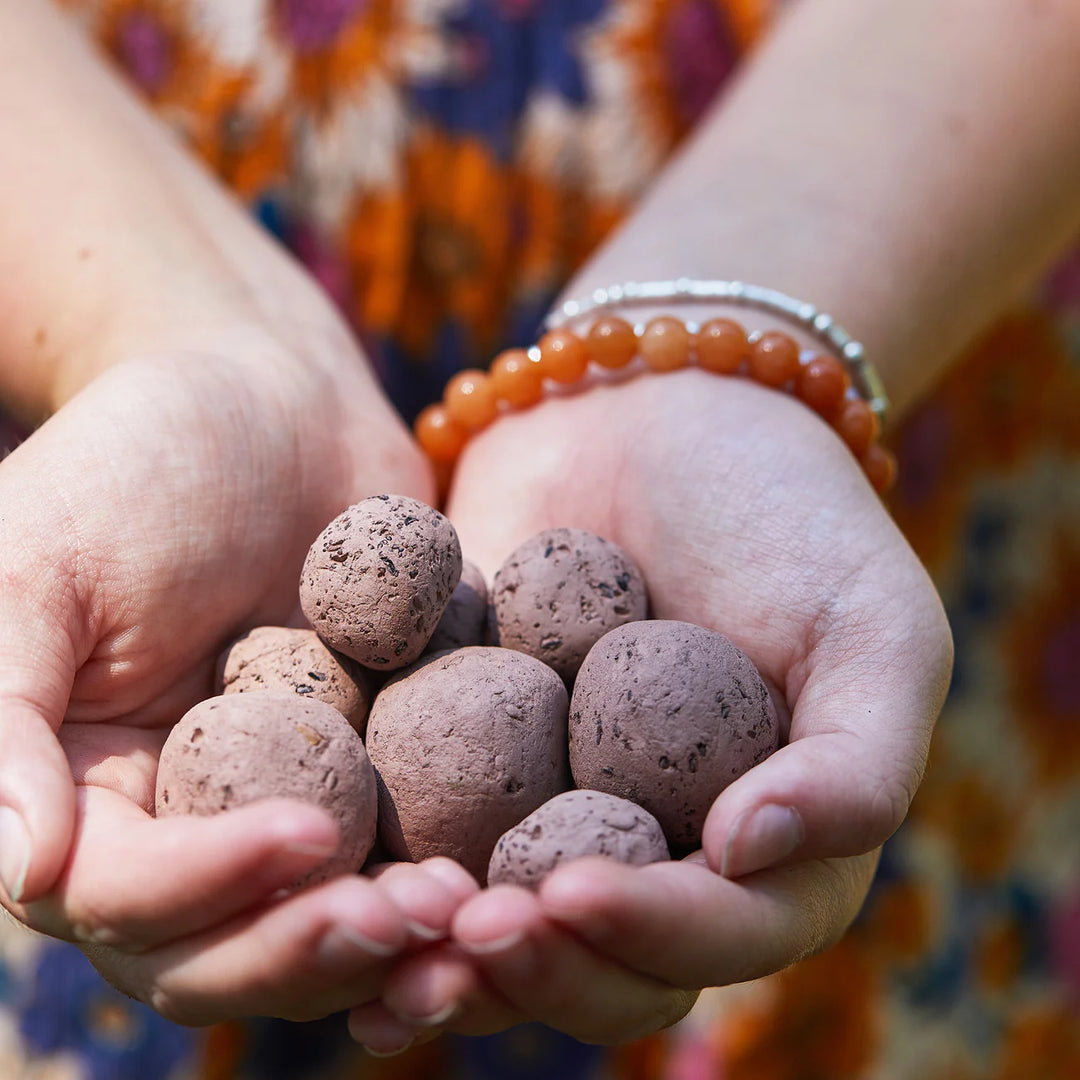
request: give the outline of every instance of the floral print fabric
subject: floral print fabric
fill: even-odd
[[[506,343],[531,340],[534,328],[568,274],[633,202],[682,134],[693,124],[766,16],[765,0],[723,4],[708,0],[613,3],[605,0],[142,0],[67,0],[67,4],[147,99],[295,252],[364,330],[390,389],[407,415],[438,395],[449,373]]]
[[[197,1032],[176,1028],[107,988],[77,950],[0,922],[0,1076],[64,1080],[420,1077],[615,1080],[1066,1080],[1080,1075],[1080,694],[1074,670],[1080,651],[1080,384],[1080,259],[1061,265],[1028,309],[1005,320],[893,435],[902,470],[891,508],[945,597],[956,639],[956,672],[923,786],[905,826],[889,844],[865,911],[840,946],[768,980],[706,993],[690,1017],[671,1031],[614,1051],[588,1047],[532,1024],[489,1039],[446,1038],[390,1061],[371,1060],[348,1041],[341,1017],[313,1024],[237,1023]],[[448,374],[465,365],[484,364],[502,344],[526,342],[565,278],[630,207],[776,11],[773,0],[62,0],[152,106],[307,266],[354,321],[393,396],[407,416],[438,395]],[[0,454],[19,435],[0,427]]]

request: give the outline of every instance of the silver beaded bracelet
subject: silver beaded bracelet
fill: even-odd
[[[550,313],[544,324],[544,329],[555,329],[600,310],[629,305],[671,300],[705,301],[717,300],[779,314],[802,327],[828,347],[844,364],[850,375],[855,389],[882,422],[886,419],[890,404],[881,377],[866,357],[863,345],[842,328],[829,314],[820,311],[812,304],[792,297],[773,289],[738,281],[679,278],[665,281],[628,282],[595,289],[588,298],[568,300]],[[699,327],[687,322],[688,329],[694,333]]]

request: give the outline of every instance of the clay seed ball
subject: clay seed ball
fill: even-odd
[[[360,869],[375,841],[377,801],[375,773],[359,735],[336,709],[321,701],[290,694],[246,693],[211,698],[193,707],[170,732],[159,758],[155,808],[158,817],[180,814],[212,815],[268,797],[293,798],[319,806],[338,822],[341,837],[338,851],[295,884],[313,884]]]
[[[258,627],[228,646],[223,658],[223,693],[228,694],[252,692],[291,693],[325,702],[340,711],[362,736],[370,705],[370,694],[363,668],[355,662],[329,649],[313,630],[272,627]]]
[[[427,658],[389,681],[375,699],[369,720],[367,746],[379,777],[380,841],[393,857],[411,862],[442,854],[458,861],[482,882],[496,841],[503,833],[570,784],[567,760],[567,693],[560,678],[544,664],[523,654],[493,647],[473,646]]]
[[[332,648],[372,668],[386,671],[405,667],[420,656],[437,625],[460,578],[462,566],[460,545],[454,528],[442,514],[418,500],[398,495],[381,495],[366,499],[343,512],[326,527],[311,547],[303,568],[300,586],[301,609],[321,638]]]
[[[510,883],[534,889],[558,866],[586,856],[602,856],[632,865],[641,865],[669,859],[669,849],[660,825],[652,815],[632,802],[598,791],[576,790],[563,793],[550,800],[499,839],[489,864],[487,884]]]
[[[643,576],[628,555],[613,543],[581,529],[559,528],[546,530],[523,543],[507,559],[496,574],[492,589],[494,624],[492,631],[496,644],[532,655],[555,669],[569,685],[589,650],[607,631],[627,622],[646,619],[647,597]]]
[[[604,636],[588,654],[575,683],[570,715],[570,760],[576,786],[605,791],[637,803],[656,816],[673,848],[698,847],[707,811],[721,790],[778,748],[778,721],[768,690],[750,659],[722,634],[684,622],[656,620],[624,625]]]
[[[426,647],[426,653],[486,644],[488,597],[487,585],[482,573],[472,562],[464,560],[460,581],[454,590],[449,603]]]

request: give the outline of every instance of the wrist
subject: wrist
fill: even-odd
[[[310,336],[335,339],[330,352],[345,355],[348,333],[316,285],[134,96],[49,2],[0,6],[0,88],[34,101],[34,110],[16,110],[5,118],[0,163],[0,398],[33,424],[41,421],[105,369],[133,357],[188,350],[213,352],[235,330],[264,329],[287,348],[299,351]],[[71,196],[72,177],[77,177],[78,198]]]
[[[746,379],[799,400],[826,421],[847,445],[879,494],[892,486],[895,464],[891,454],[876,443],[889,401],[875,369],[865,360],[862,347],[826,313],[774,290],[735,282],[682,279],[615,285],[564,302],[547,320],[548,331],[532,349],[510,349],[495,359],[489,372],[466,370],[449,381],[441,402],[424,410],[414,425],[419,441],[432,460],[448,473],[471,437],[505,414],[534,405],[544,397],[546,387],[563,392],[644,373],[665,374],[692,367],[716,376]],[[782,331],[730,317],[781,316]],[[651,314],[664,301],[674,301],[678,314]],[[731,297],[718,311],[717,299]],[[806,347],[807,340],[818,342],[818,349]]]
[[[328,375],[341,368],[364,366],[351,334],[327,298],[299,267],[244,220],[213,242],[193,223],[165,222],[152,234],[102,253],[89,285],[73,297],[58,296],[42,307],[40,337],[45,337],[54,360],[42,366],[36,408],[46,415],[56,410],[96,377],[117,364],[137,357],[187,353],[226,354],[238,360],[263,348],[325,369]]]
[[[433,502],[434,496],[430,466],[351,341],[343,347],[313,334],[305,351],[287,347],[261,324],[223,326],[213,348],[167,348],[106,365],[56,416],[57,424],[89,402],[115,402],[121,412],[150,412],[177,465],[200,453],[225,463],[237,455],[269,475],[293,477],[276,495],[284,503],[318,507],[324,521],[360,498],[388,490]],[[221,463],[216,480],[227,491],[231,478],[231,468]],[[204,445],[204,451],[184,445],[189,439]]]
[[[49,415],[113,369],[152,369],[160,386],[195,377],[211,396],[231,398],[229,405],[243,421],[288,445],[316,471],[341,478],[340,507],[378,490],[393,490],[433,501],[430,469],[395,409],[387,399],[351,331],[327,297],[299,266],[277,249],[257,234],[254,251],[232,246],[232,266],[224,268],[211,257],[169,267],[167,283],[155,305],[160,268],[126,288],[114,283],[103,289],[98,316],[54,367],[44,412]]]

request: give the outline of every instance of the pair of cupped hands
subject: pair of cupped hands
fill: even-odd
[[[295,612],[300,563],[319,529],[348,504],[380,491],[435,498],[423,457],[376,388],[360,354],[340,334],[312,335],[310,350],[286,347],[261,328],[246,327],[212,353],[165,350],[108,367],[69,400],[0,466],[0,891],[6,908],[27,926],[79,944],[108,981],[173,1020],[194,1025],[254,1014],[305,1020],[348,1009],[351,1034],[375,1052],[392,1052],[439,1029],[479,1035],[536,1019],[588,1042],[623,1042],[676,1022],[701,989],[769,974],[836,941],[856,914],[871,881],[878,848],[901,822],[920,778],[952,659],[947,625],[931,583],[844,445],[821,419],[783,393],[698,371],[643,377],[554,398],[499,420],[471,442],[460,463],[446,509],[468,555],[490,575],[513,546],[546,526],[580,526],[618,542],[645,571],[654,616],[715,627],[747,651],[788,708],[783,748],[720,794],[708,816],[700,851],[683,860],[635,869],[593,858],[559,869],[536,894],[508,885],[484,889],[449,859],[389,865],[290,895],[283,890],[336,847],[335,825],[315,807],[274,799],[211,818],[153,819],[156,758],[173,722],[212,691],[215,661],[226,642],[254,625],[285,623]]]

